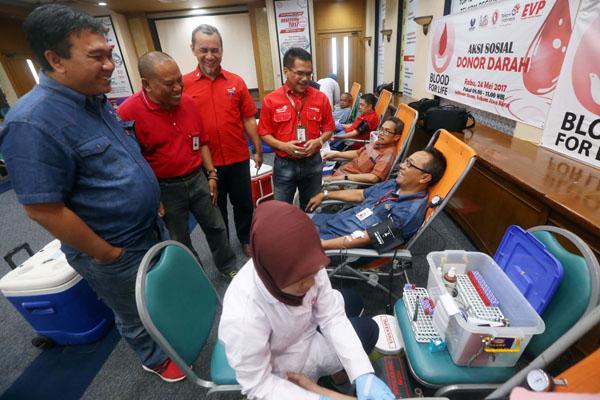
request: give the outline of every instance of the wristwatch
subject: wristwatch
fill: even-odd
[[[216,175],[218,174],[218,172],[216,168],[212,168],[214,169],[208,170],[206,172],[209,176],[212,172],[213,173]]]
[[[328,200],[328,190],[324,190],[323,192],[324,196],[324,200]]]

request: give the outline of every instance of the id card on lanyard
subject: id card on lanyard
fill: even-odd
[[[372,208],[367,208],[362,210],[355,215],[359,221],[362,221],[373,214],[373,210],[380,204],[387,201],[391,200],[398,201],[400,196],[396,194],[395,195],[391,193],[395,190],[390,190],[385,194],[374,204]],[[403,198],[402,201],[409,200],[413,200],[422,199],[426,196],[411,196],[413,197]],[[393,196],[386,197],[391,194]]]
[[[300,110],[298,110],[294,101],[286,91],[286,95],[297,115],[297,124],[295,128],[295,132],[296,140],[302,142],[306,142],[306,127],[301,124],[301,119],[300,114],[303,109],[307,99],[307,95],[305,95],[301,106]]]
[[[192,148],[192,153],[194,153],[200,150],[200,134],[199,132],[195,132],[188,135],[191,137],[192,141],[191,140]]]

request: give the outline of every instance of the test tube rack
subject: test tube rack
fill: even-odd
[[[503,320],[504,316],[500,309],[496,306],[487,306],[472,283],[468,275],[464,274],[458,274],[456,286],[458,292],[459,300],[465,305],[467,313],[472,316],[484,320],[497,322]]]
[[[426,297],[430,297],[426,289],[418,287],[411,289],[405,288],[403,296],[403,301],[409,318],[411,322],[411,326],[415,336],[415,341],[422,343],[429,343],[431,339],[438,339],[440,336],[433,326],[433,314],[427,315],[424,313],[423,308],[420,303],[420,299]],[[413,321],[415,306],[418,302],[417,320]]]

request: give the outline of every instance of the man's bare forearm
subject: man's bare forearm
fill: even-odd
[[[372,183],[376,183],[380,182],[380,180],[378,176],[374,174],[370,173],[362,173],[358,174],[348,174],[348,180],[349,180],[357,182]]]
[[[368,234],[365,230],[363,232],[364,237],[359,237],[353,238],[351,234],[344,236],[332,239],[322,240],[322,245],[325,250],[330,249],[350,248],[359,247],[363,247],[371,242]]]
[[[357,130],[353,130],[353,131],[346,133],[338,135],[336,135],[334,139],[347,139],[352,138],[358,135],[358,131]]]
[[[262,154],[262,145],[258,134],[257,133],[257,127],[256,120],[253,116],[249,117],[242,118],[243,125],[246,132],[256,151],[258,153]]]
[[[26,214],[62,242],[84,254],[104,263],[113,261],[120,256],[122,249],[111,245],[99,236],[78,216],[61,202],[55,203],[47,203],[24,205]]]
[[[362,202],[364,199],[363,189],[350,189],[351,190],[328,191],[328,199],[347,201],[345,202]]]
[[[205,170],[205,171],[209,171],[213,169],[214,169],[214,165],[212,159],[209,146],[207,145],[202,145],[200,149],[201,154],[202,158],[202,165]]]

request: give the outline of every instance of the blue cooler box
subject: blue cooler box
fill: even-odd
[[[114,322],[114,316],[111,310],[98,298],[89,285],[67,262],[58,240],[54,240],[25,262],[0,279],[0,290],[29,323],[36,333],[53,340],[58,344],[82,344],[94,342],[106,334]]]

